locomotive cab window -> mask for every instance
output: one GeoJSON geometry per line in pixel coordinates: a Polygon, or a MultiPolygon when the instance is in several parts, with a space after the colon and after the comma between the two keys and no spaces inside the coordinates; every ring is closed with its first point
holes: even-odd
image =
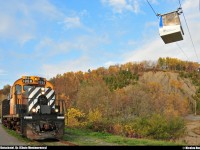
{"type": "Polygon", "coordinates": [[[17,85],[19,84],[15,85],[15,93],[17,94],[21,94],[22,90],[22,89],[21,85],[17,85]]]}
{"type": "Polygon", "coordinates": [[[24,85],[23,88],[24,91],[26,91],[30,88],[32,88],[36,86],[28,85],[24,85]]]}

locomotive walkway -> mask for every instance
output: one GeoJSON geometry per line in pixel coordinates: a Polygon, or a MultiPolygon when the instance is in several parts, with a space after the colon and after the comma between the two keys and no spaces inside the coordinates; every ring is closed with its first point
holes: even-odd
{"type": "Polygon", "coordinates": [[[0,122],[0,146],[4,146],[2,145],[6,146],[4,145],[9,146],[22,145],[26,145],[26,144],[20,141],[14,137],[10,135],[2,128],[2,124],[0,122]]]}

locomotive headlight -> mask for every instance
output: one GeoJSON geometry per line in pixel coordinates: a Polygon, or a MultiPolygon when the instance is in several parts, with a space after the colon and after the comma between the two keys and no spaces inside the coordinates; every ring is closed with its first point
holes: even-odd
{"type": "Polygon", "coordinates": [[[56,107],[55,112],[57,113],[59,111],[56,107]]]}
{"type": "Polygon", "coordinates": [[[33,107],[32,112],[35,113],[36,111],[35,107],[34,109],[33,107]]]}
{"type": "Polygon", "coordinates": [[[45,88],[42,87],[41,90],[41,94],[45,94],[45,88]]]}

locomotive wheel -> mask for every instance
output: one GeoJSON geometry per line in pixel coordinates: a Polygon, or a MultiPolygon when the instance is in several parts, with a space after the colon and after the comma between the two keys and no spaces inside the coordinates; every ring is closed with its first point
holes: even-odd
{"type": "Polygon", "coordinates": [[[16,131],[17,133],[21,133],[20,128],[20,126],[16,126],[16,131]]]}
{"type": "Polygon", "coordinates": [[[7,126],[5,126],[9,129],[11,129],[11,123],[9,122],[7,122],[7,126]]]}

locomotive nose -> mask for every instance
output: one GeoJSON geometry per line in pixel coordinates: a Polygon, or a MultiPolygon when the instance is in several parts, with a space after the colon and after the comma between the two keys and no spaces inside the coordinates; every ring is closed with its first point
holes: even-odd
{"type": "Polygon", "coordinates": [[[44,95],[42,95],[38,97],[38,99],[40,106],[40,110],[41,114],[50,114],[51,112],[51,108],[48,104],[48,100],[46,96],[44,95]]]}
{"type": "Polygon", "coordinates": [[[42,96],[39,96],[38,100],[41,106],[42,105],[48,105],[48,100],[46,96],[44,95],[40,95],[42,96]]]}

